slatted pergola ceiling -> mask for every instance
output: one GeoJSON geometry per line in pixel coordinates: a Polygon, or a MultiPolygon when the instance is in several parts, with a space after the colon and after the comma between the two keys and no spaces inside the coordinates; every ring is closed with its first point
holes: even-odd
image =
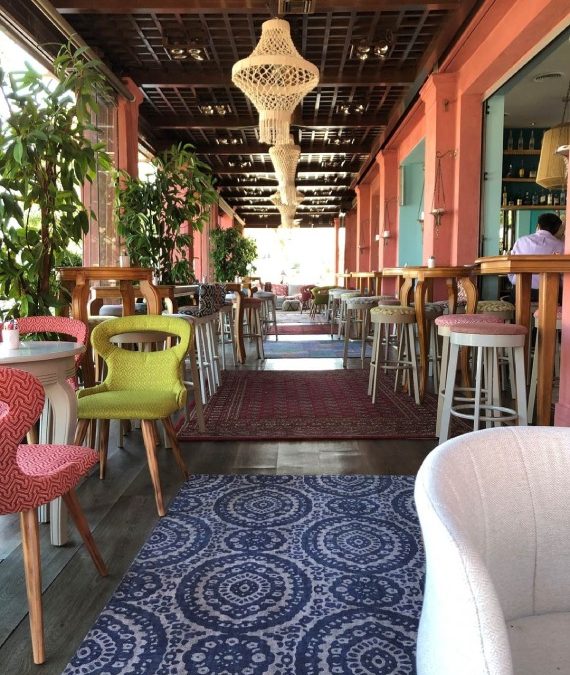
{"type": "MultiPolygon", "coordinates": [[[[178,142],[190,142],[213,170],[222,196],[250,226],[276,226],[280,220],[268,197],[278,188],[267,146],[258,142],[257,113],[248,99],[230,82],[233,63],[248,56],[258,42],[262,22],[278,14],[289,21],[294,44],[303,56],[320,68],[320,85],[303,99],[293,118],[292,133],[302,152],[295,182],[306,198],[296,213],[302,226],[327,226],[354,201],[354,186],[385,138],[477,4],[477,0],[402,1],[390,0],[193,0],[51,0],[55,8],[116,75],[131,78],[142,89],[141,129],[145,142],[156,151],[178,142]],[[357,45],[377,45],[388,36],[392,38],[385,59],[375,57],[372,48],[366,61],[357,57],[357,45]],[[175,60],[170,47],[178,45],[198,49],[201,59],[175,60]]],[[[34,0],[0,0],[0,6],[33,26],[40,40],[47,20],[37,9],[34,0]]]]}

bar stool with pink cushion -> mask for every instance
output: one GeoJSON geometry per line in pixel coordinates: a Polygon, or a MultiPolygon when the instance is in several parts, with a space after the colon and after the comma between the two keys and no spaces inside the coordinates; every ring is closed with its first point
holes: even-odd
{"type": "Polygon", "coordinates": [[[478,431],[482,420],[488,427],[506,422],[514,422],[521,426],[527,423],[525,366],[524,348],[527,331],[525,325],[482,322],[469,325],[455,325],[450,327],[450,352],[445,394],[439,434],[440,444],[448,439],[451,415],[473,421],[473,430],[478,431]],[[459,350],[462,346],[475,348],[474,362],[476,366],[475,383],[473,400],[465,403],[454,404],[454,389],[459,350]],[[502,349],[513,349],[514,357],[516,388],[516,409],[501,405],[500,396],[498,364],[498,352],[502,349]],[[465,411],[473,407],[473,414],[465,411]]]}
{"type": "Polygon", "coordinates": [[[33,655],[34,662],[39,665],[45,661],[40,550],[37,508],[59,497],[63,498],[87,549],[99,573],[103,576],[107,576],[107,569],[95,543],[75,492],[75,488],[81,479],[98,461],[97,454],[89,448],[69,445],[18,445],[43,410],[45,394],[41,383],[30,373],[11,368],[0,368],[0,515],[19,513],[33,655]]]}
{"type": "MultiPolygon", "coordinates": [[[[451,327],[457,325],[470,325],[478,323],[502,323],[503,319],[499,316],[491,313],[469,314],[448,314],[435,318],[434,323],[437,329],[439,335],[442,339],[441,362],[439,377],[438,398],[436,429],[436,435],[439,436],[439,433],[445,393],[445,386],[447,377],[449,354],[449,344],[451,327]]],[[[456,386],[455,391],[461,391],[462,388],[456,386]]],[[[469,398],[465,398],[462,400],[469,400],[469,398]]]]}

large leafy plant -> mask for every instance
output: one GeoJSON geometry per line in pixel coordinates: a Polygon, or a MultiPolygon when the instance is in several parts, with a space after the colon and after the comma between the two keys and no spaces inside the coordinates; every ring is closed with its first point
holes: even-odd
{"type": "Polygon", "coordinates": [[[236,276],[245,276],[250,272],[255,270],[253,263],[257,256],[257,246],[255,241],[244,236],[240,230],[234,227],[224,229],[217,228],[210,232],[211,246],[211,257],[214,267],[215,277],[218,282],[232,282],[236,276]]]}
{"type": "Polygon", "coordinates": [[[5,112],[0,120],[0,296],[7,302],[2,313],[18,316],[48,314],[61,303],[54,269],[71,242],[79,243],[89,227],[88,213],[81,200],[81,188],[86,181],[92,181],[98,169],[110,169],[110,162],[102,144],[92,141],[96,130],[90,121],[97,110],[97,97],[105,92],[104,80],[95,62],[83,59],[83,49],[73,51],[70,46],[63,46],[54,62],[53,69],[57,81],[49,79],[26,64],[22,72],[7,75],[0,69],[0,94],[5,112]]]}
{"type": "Polygon", "coordinates": [[[214,190],[210,167],[198,159],[190,144],[173,146],[153,159],[154,173],[143,179],[134,178],[125,172],[118,172],[116,184],[116,213],[117,231],[124,241],[132,264],[153,269],[160,283],[167,284],[188,283],[194,280],[192,261],[189,256],[194,230],[201,231],[209,219],[209,206],[217,201],[219,194],[214,190]]]}

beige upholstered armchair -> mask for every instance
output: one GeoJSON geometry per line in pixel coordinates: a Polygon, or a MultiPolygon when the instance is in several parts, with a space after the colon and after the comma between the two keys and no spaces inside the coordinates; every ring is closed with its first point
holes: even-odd
{"type": "Polygon", "coordinates": [[[471,433],[448,441],[434,450],[423,463],[416,480],[415,497],[426,549],[427,577],[417,645],[417,675],[546,675],[570,672],[570,429],[539,427],[504,427],[471,433]]]}

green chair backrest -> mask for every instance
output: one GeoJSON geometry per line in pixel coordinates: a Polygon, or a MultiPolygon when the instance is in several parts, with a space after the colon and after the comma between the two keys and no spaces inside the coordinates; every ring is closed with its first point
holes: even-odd
{"type": "Polygon", "coordinates": [[[105,321],[95,327],[91,335],[91,342],[94,350],[105,360],[107,367],[107,374],[101,386],[106,391],[127,390],[168,390],[182,393],[185,389],[182,377],[182,364],[192,340],[193,325],[184,319],[157,315],[136,315],[105,321]],[[177,344],[163,350],[149,352],[133,351],[122,348],[110,342],[110,338],[123,333],[157,331],[179,338],[177,344]]]}

